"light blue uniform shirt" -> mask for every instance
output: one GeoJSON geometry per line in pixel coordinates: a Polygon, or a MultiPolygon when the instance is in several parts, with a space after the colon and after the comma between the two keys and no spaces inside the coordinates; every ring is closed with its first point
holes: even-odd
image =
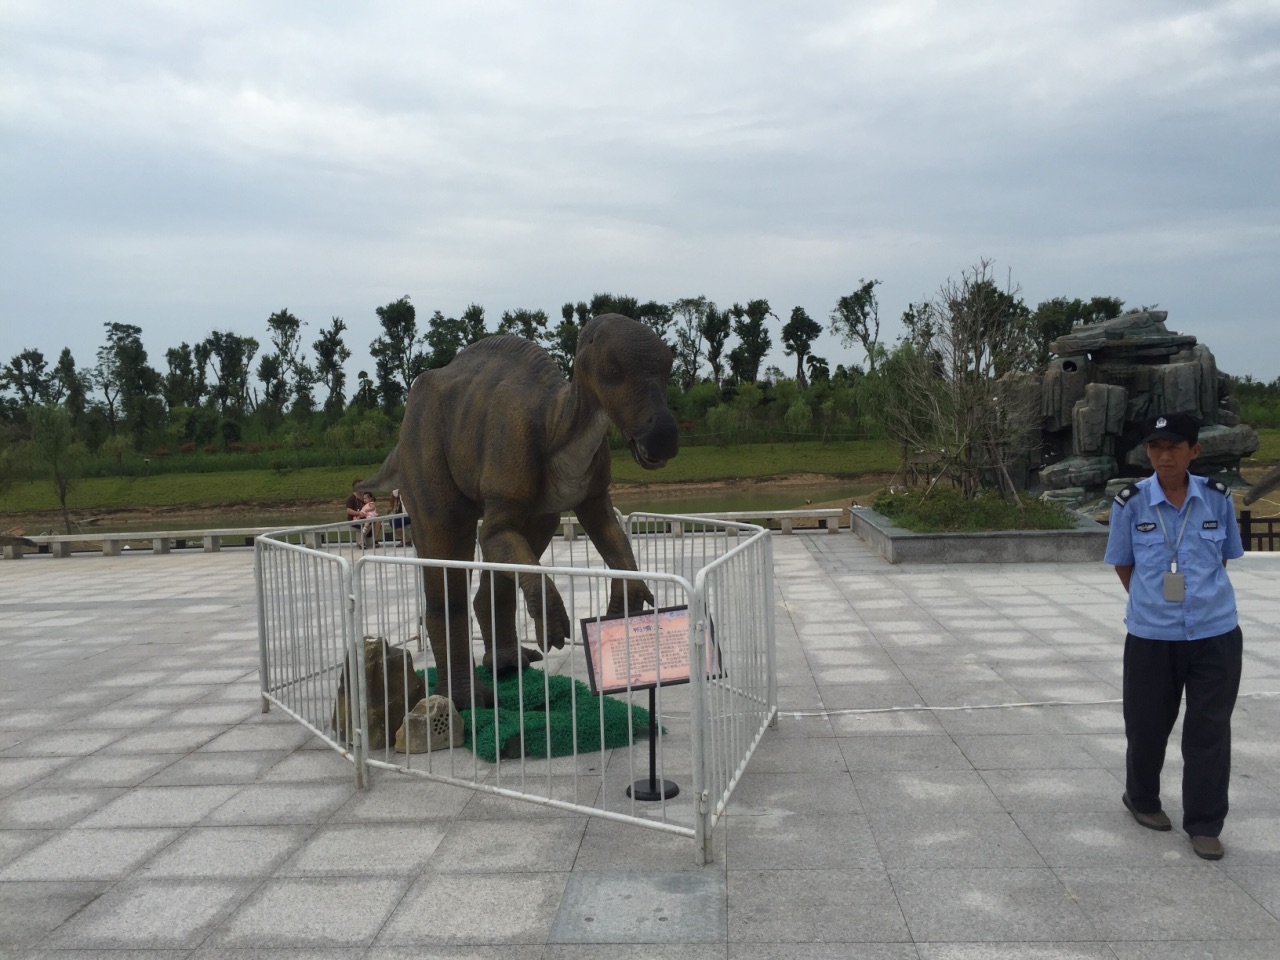
{"type": "Polygon", "coordinates": [[[1133,566],[1125,619],[1129,634],[1155,640],[1193,640],[1222,635],[1239,625],[1234,593],[1223,562],[1244,555],[1231,497],[1210,486],[1206,478],[1190,474],[1188,494],[1180,511],[1168,501],[1155,475],[1137,482],[1135,493],[1122,503],[1120,496],[1112,508],[1105,562],[1117,566],[1133,566]],[[1185,576],[1185,599],[1179,603],[1164,600],[1164,574],[1170,571],[1171,544],[1176,543],[1185,520],[1185,532],[1177,550],[1177,571],[1185,576]]]}

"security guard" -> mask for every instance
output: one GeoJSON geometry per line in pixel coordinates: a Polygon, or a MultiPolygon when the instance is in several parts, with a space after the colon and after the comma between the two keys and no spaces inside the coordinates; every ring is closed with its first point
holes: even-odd
{"type": "Polygon", "coordinates": [[[1123,709],[1127,741],[1125,805],[1140,825],[1157,830],[1171,830],[1171,822],[1160,806],[1160,778],[1168,738],[1179,713],[1184,690],[1187,703],[1183,729],[1183,825],[1199,858],[1218,860],[1224,855],[1219,837],[1228,808],[1231,720],[1241,677],[1242,643],[1233,589],[1226,573],[1226,562],[1244,554],[1232,500],[1227,486],[1190,473],[1188,467],[1200,454],[1197,422],[1187,414],[1171,414],[1150,420],[1143,444],[1156,473],[1119,491],[1112,509],[1105,561],[1114,566],[1128,594],[1123,679],[1123,709]]]}

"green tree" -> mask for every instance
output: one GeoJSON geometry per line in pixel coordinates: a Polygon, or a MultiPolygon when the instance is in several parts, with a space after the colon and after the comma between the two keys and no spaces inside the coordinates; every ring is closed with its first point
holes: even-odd
{"type": "Polygon", "coordinates": [[[590,317],[598,316],[609,313],[617,313],[635,319],[639,319],[640,304],[637,298],[623,295],[619,296],[609,293],[595,293],[592,298],[589,307],[590,317]]]}
{"type": "Polygon", "coordinates": [[[282,420],[285,406],[289,397],[289,387],[283,361],[279,354],[274,352],[265,354],[260,358],[256,375],[263,385],[263,394],[255,406],[265,428],[269,432],[273,431],[282,420]]]}
{"type": "Polygon", "coordinates": [[[31,448],[36,461],[49,469],[63,516],[66,534],[72,534],[72,526],[67,502],[69,495],[83,475],[89,455],[83,444],[76,441],[69,413],[64,406],[49,404],[36,404],[29,412],[32,435],[31,448]]]}
{"type": "Polygon", "coordinates": [[[813,415],[809,404],[802,398],[797,398],[786,408],[785,421],[788,431],[794,435],[803,434],[810,432],[813,424],[813,415]]]}
{"type": "Polygon", "coordinates": [[[706,345],[705,356],[711,369],[712,379],[718,389],[722,385],[724,369],[724,351],[731,332],[731,314],[729,310],[718,310],[713,303],[708,303],[706,313],[699,327],[699,332],[706,345]]]}
{"type": "Polygon", "coordinates": [[[165,355],[168,372],[164,376],[161,383],[161,392],[166,405],[171,412],[178,408],[189,408],[197,406],[203,397],[204,375],[203,366],[197,364],[194,352],[189,344],[184,341],[177,347],[167,349],[165,355]]]}
{"type": "Polygon", "coordinates": [[[866,354],[869,373],[874,373],[878,362],[882,359],[884,351],[879,341],[880,323],[875,288],[881,281],[859,279],[860,286],[853,293],[840,297],[831,316],[831,331],[839,335],[845,347],[860,344],[866,354]]]}
{"type": "Polygon", "coordinates": [[[19,406],[26,407],[51,401],[54,386],[54,382],[47,368],[47,363],[42,352],[36,349],[28,348],[11,358],[9,362],[0,372],[0,385],[16,393],[19,406]]]}
{"type": "Polygon", "coordinates": [[[674,320],[672,308],[667,304],[651,300],[637,306],[635,314],[629,314],[633,318],[649,326],[662,340],[667,341],[670,329],[674,320]]]}
{"type": "Polygon", "coordinates": [[[715,305],[702,295],[695,297],[678,299],[671,307],[675,330],[675,342],[673,351],[675,355],[674,374],[682,389],[687,392],[696,384],[702,357],[703,327],[709,310],[715,310],[715,305]]]}
{"type": "Polygon", "coordinates": [[[806,365],[809,382],[816,383],[826,381],[830,379],[830,371],[828,362],[826,358],[810,354],[806,358],[806,365]]]}
{"type": "Polygon", "coordinates": [[[490,335],[486,327],[484,307],[478,304],[472,303],[464,310],[460,319],[463,332],[463,346],[469,345],[490,335]]]}
{"type": "Polygon", "coordinates": [[[812,343],[822,331],[821,326],[809,316],[803,307],[798,306],[793,309],[789,320],[782,329],[782,341],[786,355],[795,355],[797,364],[795,379],[803,390],[808,386],[805,374],[805,359],[809,354],[812,343]]]}
{"type": "Polygon", "coordinates": [[[75,361],[70,348],[63,347],[54,371],[54,381],[57,386],[52,398],[53,402],[62,402],[70,415],[73,429],[78,429],[84,418],[88,404],[88,397],[92,384],[88,371],[77,369],[75,361]]]}
{"type": "Polygon", "coordinates": [[[414,378],[425,368],[426,358],[417,348],[423,341],[419,338],[415,309],[407,295],[375,310],[384,333],[370,344],[370,353],[374,357],[378,380],[378,389],[384,410],[389,413],[401,405],[414,378]]]}
{"type": "Polygon", "coordinates": [[[202,369],[207,365],[213,375],[214,380],[208,394],[222,417],[244,418],[249,402],[249,384],[253,359],[260,345],[255,338],[242,336],[232,332],[214,330],[197,349],[196,358],[202,369]]]}
{"type": "Polygon", "coordinates": [[[316,358],[315,370],[318,383],[324,384],[327,391],[324,407],[326,420],[331,423],[341,416],[345,406],[345,364],[350,358],[351,352],[342,338],[347,326],[341,317],[333,316],[328,328],[323,329],[312,345],[316,358]]]}
{"type": "Polygon", "coordinates": [[[1087,301],[1058,297],[1038,304],[1032,316],[1032,320],[1036,327],[1040,344],[1039,358],[1041,364],[1046,363],[1051,355],[1049,345],[1055,340],[1070,333],[1074,326],[1100,322],[1120,316],[1124,305],[1123,300],[1113,297],[1094,297],[1087,301]]]}
{"type": "Polygon", "coordinates": [[[1015,285],[1002,289],[995,283],[990,260],[983,260],[954,280],[946,280],[930,302],[914,305],[902,318],[907,332],[892,356],[893,364],[881,380],[891,392],[881,405],[888,429],[905,451],[924,451],[940,457],[940,474],[956,478],[967,496],[974,497],[982,486],[992,480],[1010,501],[1018,500],[1010,468],[1028,455],[1039,419],[1038,382],[1034,376],[1039,335],[1015,285]]]}
{"type": "Polygon", "coordinates": [[[141,340],[141,328],[132,324],[105,322],[106,342],[98,351],[94,379],[103,393],[112,436],[121,420],[133,435],[136,443],[140,443],[148,430],[160,425],[162,411],[154,401],[160,393],[161,377],[149,364],[146,351],[141,340]]]}
{"type": "Polygon", "coordinates": [[[504,311],[499,323],[497,332],[501,335],[516,335],[535,342],[539,341],[545,333],[548,323],[548,317],[545,311],[522,308],[512,311],[504,311]]]}
{"type": "Polygon", "coordinates": [[[735,304],[731,311],[734,315],[733,330],[740,343],[730,351],[729,362],[735,378],[741,382],[755,382],[758,378],[760,364],[772,346],[772,340],[767,325],[767,318],[775,317],[766,299],[756,299],[748,302],[745,308],[735,304]]]}
{"type": "Polygon", "coordinates": [[[376,386],[365,370],[360,370],[357,375],[357,388],[348,410],[366,411],[376,408],[378,404],[378,394],[376,386]]]}
{"type": "Polygon", "coordinates": [[[572,378],[574,360],[576,356],[581,325],[576,318],[575,306],[571,303],[564,303],[561,309],[561,321],[547,337],[546,348],[566,378],[572,378]]]}

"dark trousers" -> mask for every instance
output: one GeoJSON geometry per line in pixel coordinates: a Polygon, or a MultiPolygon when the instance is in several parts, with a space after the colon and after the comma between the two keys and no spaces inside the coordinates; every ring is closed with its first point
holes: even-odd
{"type": "Polygon", "coordinates": [[[1127,740],[1126,787],[1131,804],[1142,813],[1161,810],[1160,779],[1168,738],[1178,716],[1185,689],[1186,713],[1183,725],[1182,748],[1184,768],[1182,792],[1183,827],[1190,836],[1219,836],[1227,813],[1231,742],[1230,721],[1238,693],[1242,662],[1242,633],[1239,626],[1224,635],[1192,641],[1159,641],[1127,635],[1124,655],[1123,708],[1127,740]]]}

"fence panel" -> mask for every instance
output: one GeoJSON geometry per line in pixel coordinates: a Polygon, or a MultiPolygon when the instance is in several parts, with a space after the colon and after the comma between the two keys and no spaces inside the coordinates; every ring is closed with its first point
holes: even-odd
{"type": "Polygon", "coordinates": [[[625,521],[639,571],[610,570],[586,537],[553,538],[538,567],[418,559],[397,548],[358,549],[345,523],[309,532],[288,531],[310,547],[278,542],[259,550],[259,583],[262,612],[264,702],[278,703],[356,763],[461,785],[488,793],[630,822],[694,838],[699,861],[710,859],[711,833],[763,730],[776,716],[770,533],[750,525],[685,517],[634,515],[625,521]],[[476,687],[467,689],[472,660],[496,691],[498,710],[488,709],[476,687]],[[562,648],[544,649],[540,638],[557,627],[570,635],[562,648]],[[423,650],[432,623],[448,639],[428,658],[423,650]],[[667,645],[653,641],[660,623],[677,632],[667,645]],[[322,589],[318,573],[304,574],[308,562],[335,577],[322,589]],[[413,707],[441,712],[403,721],[413,707]],[[344,667],[358,678],[355,691],[342,682],[344,667]],[[459,711],[429,697],[437,688],[459,711]],[[347,702],[342,711],[333,707],[341,686],[347,702]],[[495,664],[505,667],[495,679],[486,669],[495,664]]]}
{"type": "MultiPolygon", "coordinates": [[[[255,545],[255,574],[258,602],[261,693],[264,713],[274,703],[351,760],[358,759],[349,746],[359,741],[355,721],[360,714],[356,700],[359,684],[347,680],[355,664],[351,611],[352,569],[341,555],[329,554],[290,541],[300,538],[292,533],[258,538],[255,545]]],[[[356,763],[356,782],[363,784],[363,769],[356,763]]]]}

